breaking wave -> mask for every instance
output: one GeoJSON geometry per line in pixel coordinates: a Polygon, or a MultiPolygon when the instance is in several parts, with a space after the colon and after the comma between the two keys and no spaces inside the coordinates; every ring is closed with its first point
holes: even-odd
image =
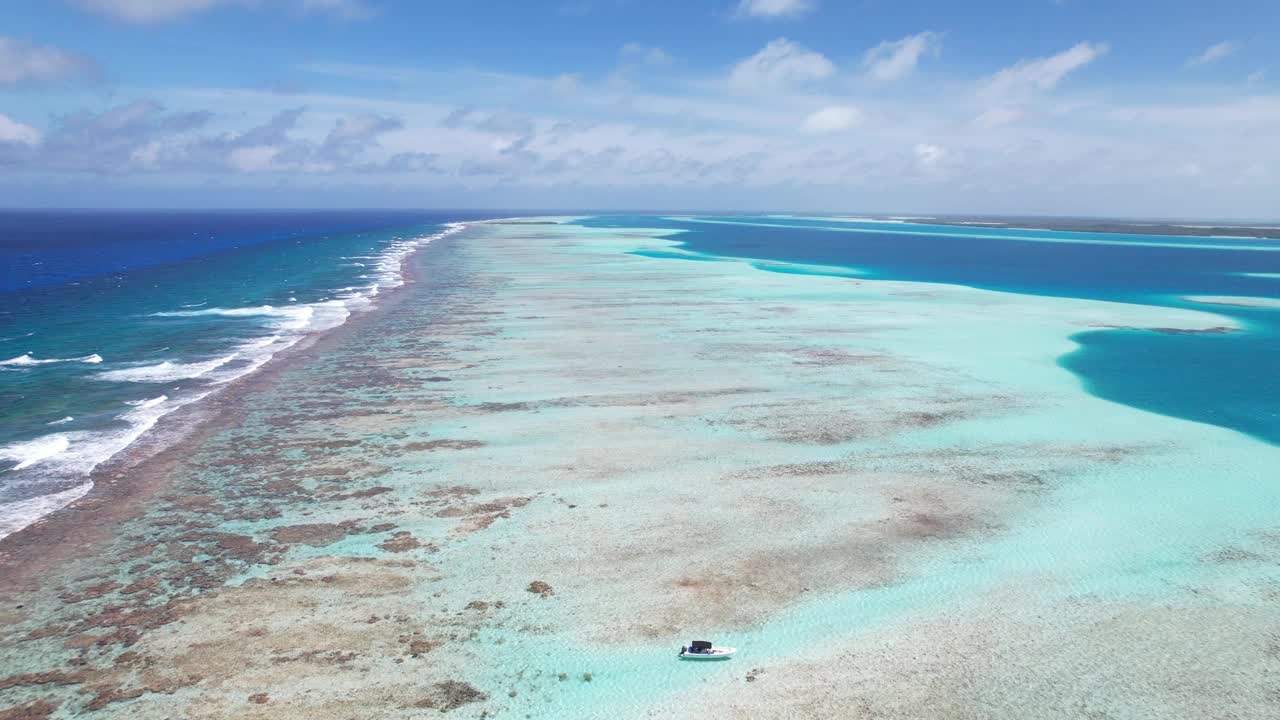
{"type": "Polygon", "coordinates": [[[203,362],[185,363],[177,363],[166,361],[157,364],[113,370],[99,373],[94,377],[98,379],[121,382],[163,383],[187,379],[199,378],[235,359],[237,355],[233,354],[203,362]]]}
{"type": "MultiPolygon", "coordinates": [[[[343,325],[353,313],[369,310],[379,292],[404,285],[401,266],[410,253],[430,242],[458,232],[467,225],[458,222],[433,235],[392,241],[380,255],[359,259],[368,260],[368,284],[337,289],[331,299],[282,307],[263,305],[237,308],[203,307],[204,303],[185,305],[179,310],[153,313],[152,317],[167,318],[222,317],[261,322],[267,334],[240,343],[222,356],[198,362],[167,361],[152,364],[118,367],[92,374],[93,379],[126,383],[170,383],[183,380],[199,380],[200,387],[127,403],[128,409],[116,415],[110,428],[53,432],[28,440],[0,446],[0,477],[10,487],[30,487],[30,496],[0,505],[0,539],[79,499],[93,487],[88,478],[93,469],[129,447],[158,423],[160,419],[181,407],[204,398],[222,386],[265,365],[274,355],[310,336],[343,325]]],[[[26,354],[3,361],[0,365],[17,367],[55,363],[103,363],[102,357],[96,354],[73,358],[38,359],[26,354]]],[[[54,425],[72,421],[71,416],[47,424],[54,425]]]]}
{"type": "Polygon", "coordinates": [[[92,488],[92,482],[86,482],[63,491],[12,502],[0,504],[0,538],[7,536],[70,504],[84,495],[92,488]]]}
{"type": "Polygon", "coordinates": [[[63,363],[74,363],[97,364],[103,362],[103,358],[96,353],[84,356],[71,358],[58,358],[38,359],[28,353],[12,358],[0,362],[0,366],[30,366],[63,363]]]}
{"type": "Polygon", "coordinates": [[[27,441],[0,446],[0,460],[15,463],[7,470],[20,473],[15,480],[19,483],[58,487],[58,491],[0,506],[0,538],[81,497],[93,484],[86,479],[95,467],[121,452],[154,426],[160,418],[187,404],[201,399],[205,393],[175,400],[162,396],[125,403],[130,408],[116,416],[117,425],[109,429],[52,433],[27,441]],[[16,507],[25,515],[18,519],[10,513],[16,507]],[[68,492],[68,486],[78,490],[78,494],[68,492]]]}
{"type": "Polygon", "coordinates": [[[69,440],[65,434],[58,434],[45,436],[31,441],[15,443],[0,447],[0,460],[6,460],[14,462],[13,470],[21,470],[64,452],[69,446],[69,440]]]}

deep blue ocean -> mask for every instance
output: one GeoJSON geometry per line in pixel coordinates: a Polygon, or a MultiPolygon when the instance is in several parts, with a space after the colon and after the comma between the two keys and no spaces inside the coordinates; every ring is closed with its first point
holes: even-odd
{"type": "Polygon", "coordinates": [[[1089,330],[1073,336],[1079,350],[1060,358],[1060,365],[1079,376],[1088,391],[1102,398],[1152,412],[1234,429],[1269,443],[1280,445],[1280,309],[1201,304],[1183,300],[1187,296],[1226,296],[1280,300],[1280,240],[1227,237],[1076,232],[776,217],[700,217],[694,219],[614,216],[581,221],[589,227],[638,227],[679,229],[683,249],[707,255],[791,262],[865,271],[870,278],[947,283],[1008,292],[1190,308],[1232,318],[1244,328],[1244,332],[1189,334],[1150,329],[1089,330]]]}
{"type": "Polygon", "coordinates": [[[336,326],[370,306],[378,293],[401,284],[399,259],[451,222],[503,216],[501,212],[202,212],[0,211],[0,440],[0,536],[85,492],[87,472],[133,443],[168,414],[264,364],[274,354],[309,335],[336,326]]]}

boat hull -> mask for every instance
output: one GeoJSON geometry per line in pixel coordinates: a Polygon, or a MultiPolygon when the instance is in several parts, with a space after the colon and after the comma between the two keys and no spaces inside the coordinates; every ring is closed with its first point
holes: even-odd
{"type": "Polygon", "coordinates": [[[696,660],[723,660],[732,657],[736,652],[736,648],[715,648],[710,652],[698,653],[682,652],[678,655],[681,659],[696,660]]]}

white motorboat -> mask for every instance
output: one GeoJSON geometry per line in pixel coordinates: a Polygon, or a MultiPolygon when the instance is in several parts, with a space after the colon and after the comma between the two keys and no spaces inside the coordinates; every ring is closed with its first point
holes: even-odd
{"type": "Polygon", "coordinates": [[[714,647],[710,641],[694,641],[688,646],[682,646],[679,655],[681,659],[704,660],[720,660],[729,658],[737,651],[733,647],[714,647]]]}

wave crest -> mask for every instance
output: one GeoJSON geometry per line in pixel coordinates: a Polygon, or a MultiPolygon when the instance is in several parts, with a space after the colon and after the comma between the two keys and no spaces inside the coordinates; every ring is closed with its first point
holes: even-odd
{"type": "MultiPolygon", "coordinates": [[[[406,257],[421,246],[465,229],[466,223],[452,223],[435,235],[392,241],[376,259],[368,286],[337,289],[336,299],[284,307],[268,305],[239,308],[200,307],[206,303],[185,304],[182,310],[153,313],[155,317],[193,317],[264,318],[272,334],[241,343],[231,354],[206,361],[183,363],[168,361],[155,364],[120,368],[94,374],[96,378],[123,382],[160,383],[201,377],[213,385],[225,384],[266,364],[275,354],[310,335],[342,325],[353,313],[369,309],[380,289],[395,288],[405,283],[400,270],[406,257]]],[[[109,429],[64,431],[48,434],[28,441],[0,446],[0,460],[13,463],[8,472],[22,471],[15,480],[22,483],[35,481],[56,491],[0,506],[0,539],[81,498],[93,485],[85,480],[94,468],[133,444],[164,416],[213,392],[211,388],[203,392],[186,392],[173,399],[163,395],[129,403],[130,408],[115,417],[122,422],[109,429]]],[[[97,354],[74,358],[38,359],[28,354],[0,362],[0,366],[19,367],[63,362],[100,363],[104,360],[97,354]]],[[[70,416],[49,424],[70,422],[70,416]]]]}
{"type": "Polygon", "coordinates": [[[29,353],[24,354],[4,361],[0,361],[0,366],[30,366],[61,363],[74,363],[97,364],[103,362],[103,358],[96,353],[84,356],[69,358],[56,358],[38,359],[34,357],[29,353]]]}
{"type": "Polygon", "coordinates": [[[233,354],[203,362],[179,363],[168,361],[155,364],[107,371],[95,374],[96,379],[120,382],[162,383],[199,378],[235,359],[237,354],[233,354]]]}
{"type": "Polygon", "coordinates": [[[61,433],[41,437],[30,441],[14,443],[0,447],[0,459],[15,462],[12,470],[21,470],[32,466],[66,451],[71,444],[67,434],[61,433]]]}

